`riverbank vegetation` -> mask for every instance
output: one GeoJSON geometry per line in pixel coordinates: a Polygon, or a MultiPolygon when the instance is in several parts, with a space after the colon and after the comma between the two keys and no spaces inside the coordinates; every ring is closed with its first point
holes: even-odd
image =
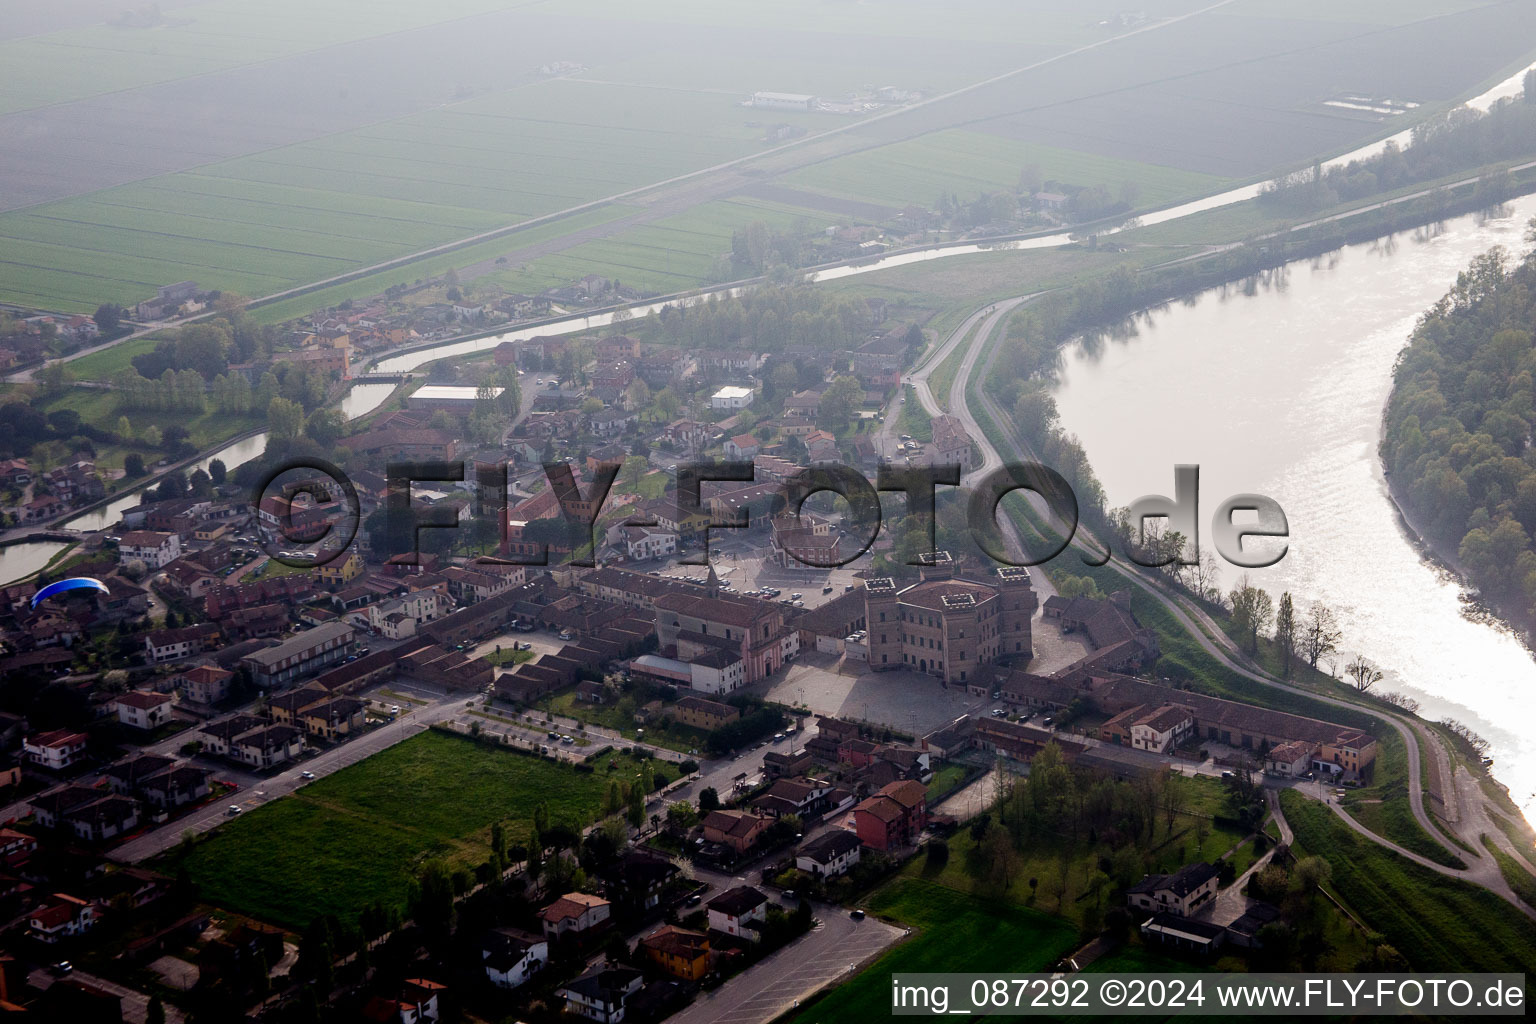
{"type": "Polygon", "coordinates": [[[1536,348],[1530,328],[1536,313],[1536,256],[1513,265],[1501,247],[1476,258],[1446,297],[1424,314],[1394,372],[1394,385],[1387,407],[1381,451],[1394,495],[1434,549],[1456,564],[1500,612],[1528,628],[1536,617],[1536,553],[1531,544],[1536,525],[1536,453],[1529,443],[1536,416],[1536,348]]]}

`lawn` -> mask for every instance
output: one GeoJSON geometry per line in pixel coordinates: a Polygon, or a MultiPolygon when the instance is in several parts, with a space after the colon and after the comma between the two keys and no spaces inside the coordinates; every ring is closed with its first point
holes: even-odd
{"type": "Polygon", "coordinates": [[[863,972],[789,1019],[791,1024],[837,1024],[885,1019],[890,1013],[890,977],[907,973],[970,972],[1041,972],[1077,945],[1077,929],[1067,922],[1033,911],[981,899],[921,879],[904,877],[875,892],[865,903],[871,912],[917,928],[920,933],[888,951],[863,972]]]}
{"type": "Polygon", "coordinates": [[[946,763],[939,767],[927,785],[927,798],[930,805],[938,802],[959,788],[969,771],[967,766],[956,763],[946,763]]]}
{"type": "Polygon", "coordinates": [[[539,704],[542,709],[586,723],[614,730],[631,739],[641,738],[638,730],[644,728],[644,742],[685,753],[704,749],[708,733],[673,721],[663,725],[658,721],[639,726],[635,720],[635,700],[627,695],[612,705],[595,705],[577,698],[574,689],[550,696],[539,704]]]}
{"type": "Polygon", "coordinates": [[[595,820],[609,781],[605,772],[590,774],[521,753],[492,749],[464,739],[427,731],[223,825],[193,849],[185,864],[205,900],[297,930],[318,914],[332,913],[347,919],[374,901],[403,905],[414,872],[428,859],[441,858],[457,866],[472,866],[486,857],[491,824],[502,821],[511,844],[526,841],[534,806],[546,802],[552,822],[578,828],[595,820]]]}
{"type": "Polygon", "coordinates": [[[1386,936],[1416,970],[1504,972],[1531,972],[1536,969],[1536,924],[1489,891],[1442,875],[1413,863],[1358,835],[1328,810],[1293,791],[1282,792],[1282,807],[1296,835],[1297,856],[1322,855],[1332,866],[1332,888],[1341,900],[1372,928],[1386,936]]]}

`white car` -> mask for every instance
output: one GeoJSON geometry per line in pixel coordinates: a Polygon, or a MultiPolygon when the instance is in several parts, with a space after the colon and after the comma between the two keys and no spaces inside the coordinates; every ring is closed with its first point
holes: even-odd
{"type": "Polygon", "coordinates": [[[301,772],[300,779],[308,780],[312,780],[316,778],[315,772],[306,770],[301,772]]]}

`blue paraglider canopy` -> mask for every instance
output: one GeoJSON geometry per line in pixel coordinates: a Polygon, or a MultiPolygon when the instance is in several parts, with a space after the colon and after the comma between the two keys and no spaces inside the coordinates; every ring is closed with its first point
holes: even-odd
{"type": "Polygon", "coordinates": [[[31,608],[35,609],[41,601],[51,597],[80,590],[94,590],[104,594],[110,594],[109,588],[99,580],[86,577],[78,577],[61,580],[48,585],[37,592],[31,600],[31,608]]]}

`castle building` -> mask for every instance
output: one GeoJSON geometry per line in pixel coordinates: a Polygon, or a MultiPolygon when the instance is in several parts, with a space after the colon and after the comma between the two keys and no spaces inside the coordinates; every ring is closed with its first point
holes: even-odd
{"type": "Polygon", "coordinates": [[[948,684],[964,686],[978,676],[978,670],[1003,658],[1026,661],[1033,656],[1031,620],[1038,603],[1027,568],[1002,566],[984,574],[961,574],[947,551],[925,555],[918,582],[899,587],[893,578],[868,579],[865,590],[870,669],[879,671],[905,668],[931,674],[948,684]]]}

